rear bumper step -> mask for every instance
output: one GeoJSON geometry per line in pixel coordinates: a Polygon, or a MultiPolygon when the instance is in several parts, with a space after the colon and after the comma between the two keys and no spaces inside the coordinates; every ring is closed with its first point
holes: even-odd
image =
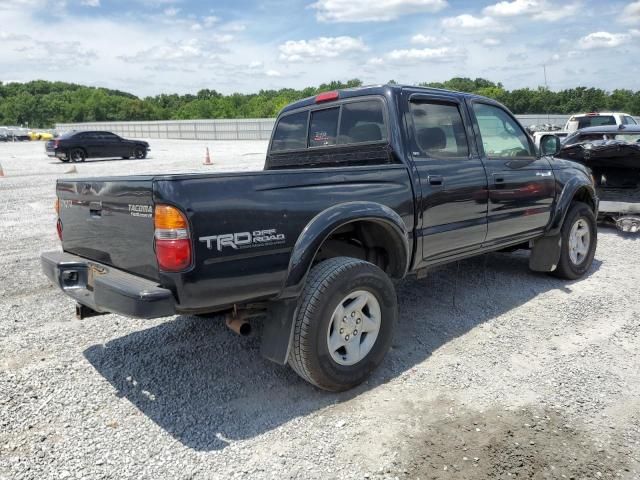
{"type": "Polygon", "coordinates": [[[41,255],[42,269],[46,276],[65,293],[79,303],[97,312],[105,313],[112,312],[132,317],[143,318],[156,318],[175,314],[175,300],[171,291],[157,285],[157,283],[78,256],[63,252],[46,252],[41,255]]]}

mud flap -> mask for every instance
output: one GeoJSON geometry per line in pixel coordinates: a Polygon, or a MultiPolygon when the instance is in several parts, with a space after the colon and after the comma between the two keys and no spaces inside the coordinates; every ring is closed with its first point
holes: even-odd
{"type": "Polygon", "coordinates": [[[260,350],[263,357],[274,362],[282,365],[286,365],[293,335],[294,320],[297,306],[297,299],[284,300],[276,301],[269,304],[267,317],[264,322],[260,350]]]}
{"type": "Polygon", "coordinates": [[[543,272],[550,272],[555,270],[559,261],[561,253],[561,235],[553,235],[555,236],[542,237],[534,241],[529,261],[529,268],[534,271],[543,272]]]}

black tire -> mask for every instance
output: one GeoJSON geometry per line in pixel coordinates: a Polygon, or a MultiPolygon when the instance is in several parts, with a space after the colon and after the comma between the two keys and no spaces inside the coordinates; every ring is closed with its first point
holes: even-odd
{"type": "Polygon", "coordinates": [[[582,277],[590,268],[595,254],[597,243],[597,225],[595,215],[589,206],[582,202],[574,202],[569,208],[564,221],[561,231],[561,253],[558,265],[556,269],[553,273],[557,277],[570,280],[574,280],[582,277]],[[578,258],[577,264],[571,257],[570,250],[570,240],[571,232],[577,222],[582,222],[588,228],[589,236],[589,242],[587,251],[582,258],[578,258]]]}
{"type": "Polygon", "coordinates": [[[67,156],[68,157],[60,158],[59,158],[61,162],[67,163],[68,161],[69,163],[69,157],[67,156]]]}
{"type": "MultiPolygon", "coordinates": [[[[346,257],[338,257],[321,262],[312,269],[307,279],[296,315],[293,340],[288,360],[289,365],[304,379],[320,388],[334,392],[347,390],[363,382],[381,362],[390,347],[398,317],[396,292],[390,279],[380,268],[372,264],[358,259],[346,257]],[[349,294],[356,291],[363,291],[374,296],[380,307],[380,316],[379,329],[373,344],[363,358],[352,365],[342,365],[335,361],[329,350],[328,341],[333,314],[339,303],[343,302],[349,294]]],[[[358,345],[364,344],[365,335],[361,331],[358,345]]]]}
{"type": "Polygon", "coordinates": [[[142,159],[146,158],[147,154],[147,152],[146,148],[140,147],[136,147],[134,151],[134,157],[137,159],[142,159]]]}
{"type": "Polygon", "coordinates": [[[84,162],[86,158],[86,155],[83,149],[77,148],[70,151],[68,157],[71,162],[84,162]]]}

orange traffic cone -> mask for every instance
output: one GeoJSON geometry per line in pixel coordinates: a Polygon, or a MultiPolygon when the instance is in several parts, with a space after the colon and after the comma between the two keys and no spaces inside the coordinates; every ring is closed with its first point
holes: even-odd
{"type": "Polygon", "coordinates": [[[4,173],[1,163],[0,166],[0,177],[4,177],[5,176],[4,173]]]}
{"type": "Polygon", "coordinates": [[[209,149],[210,148],[206,147],[206,152],[205,159],[203,163],[205,165],[212,165],[213,163],[211,160],[210,156],[209,149]]]}

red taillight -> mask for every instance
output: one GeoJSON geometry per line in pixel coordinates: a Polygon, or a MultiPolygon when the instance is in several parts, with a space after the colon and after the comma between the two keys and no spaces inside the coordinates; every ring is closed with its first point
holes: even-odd
{"type": "Polygon", "coordinates": [[[328,92],[325,92],[320,94],[315,97],[315,103],[319,103],[336,100],[339,98],[339,92],[337,91],[332,91],[328,92]]]}
{"type": "Polygon", "coordinates": [[[182,212],[173,206],[165,205],[156,205],[154,212],[155,238],[155,246],[156,256],[160,270],[165,271],[172,272],[184,270],[190,266],[192,257],[190,235],[186,218],[182,212]]]}
{"type": "Polygon", "coordinates": [[[60,219],[58,219],[56,224],[56,228],[59,239],[61,242],[63,239],[63,230],[62,223],[60,219]]]}
{"type": "Polygon", "coordinates": [[[167,240],[160,240],[156,239],[156,255],[159,267],[163,271],[178,271],[183,270],[190,266],[191,262],[191,243],[190,239],[167,240]]]}
{"type": "Polygon", "coordinates": [[[53,144],[54,148],[58,148],[59,144],[59,140],[54,140],[53,144]]]}

